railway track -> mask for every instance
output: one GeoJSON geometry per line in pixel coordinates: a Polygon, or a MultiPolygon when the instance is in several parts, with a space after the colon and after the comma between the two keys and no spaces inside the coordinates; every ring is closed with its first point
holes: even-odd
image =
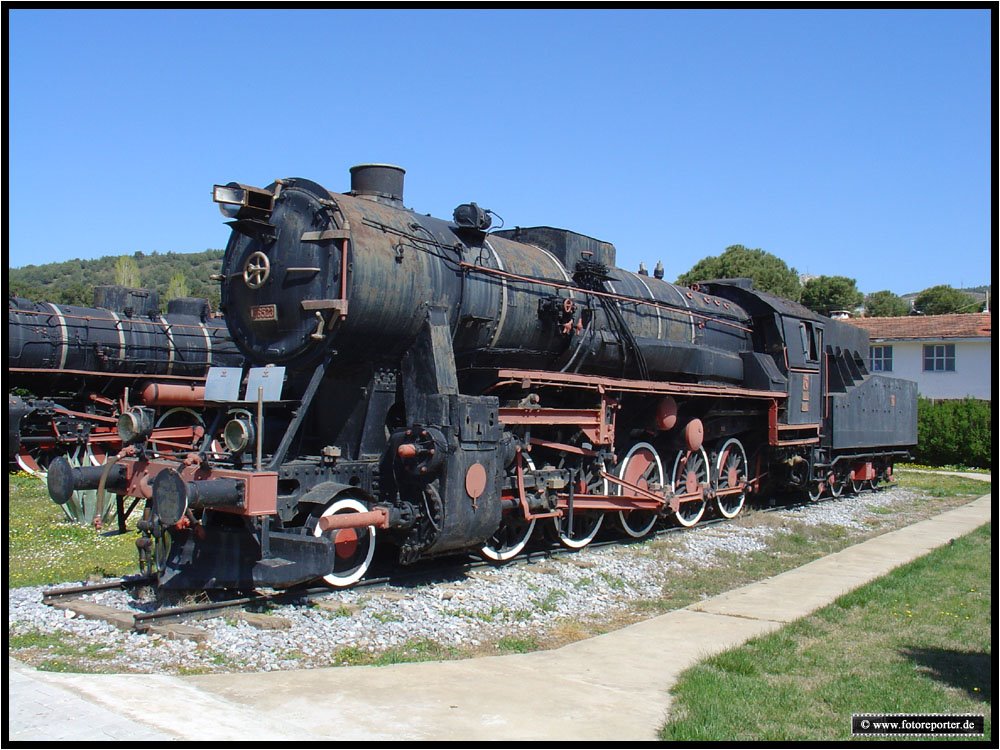
{"type": "MultiPolygon", "coordinates": [[[[640,539],[615,537],[595,540],[581,550],[564,548],[555,545],[529,550],[508,561],[499,563],[462,555],[451,556],[419,563],[408,570],[370,576],[356,583],[352,588],[378,589],[390,586],[420,586],[478,569],[521,566],[581,553],[586,550],[626,546],[689,531],[690,527],[672,526],[660,528],[640,539]]],[[[100,617],[103,610],[106,617],[120,626],[131,616],[131,630],[138,633],[154,633],[157,626],[214,617],[225,611],[235,609],[251,610],[271,605],[308,602],[329,595],[335,591],[326,585],[267,592],[254,592],[188,604],[163,606],[148,612],[137,612],[104,606],[90,611],[100,617]]],[[[92,594],[114,590],[130,591],[154,584],[155,578],[148,576],[132,576],[98,583],[48,589],[42,592],[42,603],[72,609],[72,602],[92,594]]],[[[769,513],[813,505],[814,501],[796,500],[789,502],[779,502],[754,509],[760,513],[769,513]]],[[[700,529],[727,524],[734,519],[716,517],[703,520],[695,528],[700,529]]],[[[828,498],[827,502],[835,502],[836,498],[828,498]]]]}

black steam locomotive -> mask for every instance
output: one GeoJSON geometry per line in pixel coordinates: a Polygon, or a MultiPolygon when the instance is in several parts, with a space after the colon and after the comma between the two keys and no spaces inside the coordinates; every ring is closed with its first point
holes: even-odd
{"type": "Polygon", "coordinates": [[[214,198],[233,227],[220,278],[227,325],[251,367],[210,371],[205,395],[219,426],[195,452],[153,455],[148,444],[149,415],[137,407],[123,417],[124,456],[101,470],[52,466],[48,482],[53,499],[100,482],[110,492],[150,499],[141,547],[156,549],[162,587],[284,587],[321,577],[333,586],[351,585],[366,573],[378,538],[394,546],[401,562],[470,549],[500,562],[520,552],[538,527],[571,549],[585,547],[608,521],[630,536],[643,537],[663,518],[694,526],[708,510],[732,518],[762,485],[836,495],[891,479],[893,463],[916,443],[916,384],[866,372],[867,333],[755,289],[743,280],[719,280],[685,288],[615,267],[615,247],[578,233],[541,226],[490,232],[491,214],[474,203],[459,205],[451,222],[418,214],[402,206],[403,170],[386,164],[353,167],[351,192],[338,195],[304,179],[282,179],[262,189],[236,183],[215,186],[214,198]]]}
{"type": "Polygon", "coordinates": [[[16,297],[8,298],[8,387],[20,393],[8,393],[8,461],[31,473],[41,473],[55,455],[68,454],[73,464],[99,464],[122,447],[116,427],[121,410],[130,403],[141,403],[157,410],[154,422],[159,440],[171,445],[191,444],[200,425],[204,377],[212,365],[240,366],[244,359],[233,343],[223,320],[212,316],[207,300],[196,298],[172,299],[162,315],[156,291],[118,286],[97,286],[94,308],[33,301],[16,297]]]}

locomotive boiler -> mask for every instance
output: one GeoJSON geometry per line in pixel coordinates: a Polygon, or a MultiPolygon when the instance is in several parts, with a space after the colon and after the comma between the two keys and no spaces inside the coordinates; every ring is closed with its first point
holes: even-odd
{"type": "Polygon", "coordinates": [[[220,427],[195,452],[151,455],[139,411],[126,426],[128,446],[112,466],[90,473],[59,464],[49,474],[49,491],[56,500],[77,488],[96,487],[149,501],[143,548],[153,551],[161,585],[175,588],[288,586],[320,577],[336,587],[353,584],[369,569],[377,537],[395,547],[401,563],[457,551],[476,551],[498,562],[517,555],[540,527],[556,542],[578,550],[593,540],[608,518],[627,536],[644,537],[664,518],[692,526],[710,511],[732,518],[764,483],[830,495],[891,479],[891,464],[916,442],[914,384],[869,374],[863,364],[864,334],[732,279],[686,288],[616,267],[614,245],[574,232],[544,226],[491,231],[491,213],[474,203],[460,204],[448,222],[403,207],[403,169],[385,164],[353,167],[351,191],[339,195],[304,179],[283,179],[261,188],[235,183],[215,186],[214,197],[233,229],[218,279],[227,326],[250,368],[211,371],[205,394],[220,427]]]}
{"type": "MultiPolygon", "coordinates": [[[[223,321],[211,315],[207,299],[181,298],[169,301],[166,313],[161,313],[156,291],[115,286],[97,286],[94,307],[39,302],[13,297],[8,299],[8,386],[20,392],[8,394],[8,460],[28,472],[44,475],[44,469],[55,455],[66,454],[73,465],[94,466],[122,448],[116,427],[124,403],[139,403],[154,409],[157,446],[191,444],[199,430],[205,432],[199,413],[202,406],[204,377],[211,365],[238,366],[244,362],[223,321]]],[[[63,508],[72,520],[91,522],[94,517],[93,499],[78,492],[63,508]]]]}
{"type": "MultiPolygon", "coordinates": [[[[8,375],[11,385],[25,388],[41,396],[69,388],[97,374],[104,374],[109,381],[117,377],[202,377],[212,365],[240,365],[242,360],[223,321],[211,316],[207,300],[196,298],[171,299],[164,315],[155,307],[139,306],[133,302],[122,307],[87,307],[32,301],[11,296],[8,300],[8,375]]],[[[117,288],[134,300],[138,291],[148,291],[140,299],[149,299],[148,290],[117,288]]]]}

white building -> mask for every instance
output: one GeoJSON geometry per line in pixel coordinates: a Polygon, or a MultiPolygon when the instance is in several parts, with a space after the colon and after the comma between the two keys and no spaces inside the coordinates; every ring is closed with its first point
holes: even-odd
{"type": "Polygon", "coordinates": [[[991,317],[989,313],[973,313],[879,318],[854,318],[844,321],[866,329],[870,334],[869,370],[916,381],[920,395],[932,399],[955,399],[967,397],[990,400],[992,388],[991,317]]]}

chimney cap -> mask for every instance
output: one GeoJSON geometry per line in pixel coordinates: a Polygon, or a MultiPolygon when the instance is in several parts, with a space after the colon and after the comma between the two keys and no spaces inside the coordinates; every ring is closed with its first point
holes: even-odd
{"type": "Polygon", "coordinates": [[[350,167],[351,181],[351,194],[376,200],[398,206],[402,206],[403,196],[403,185],[405,169],[396,165],[381,163],[364,163],[350,167]]]}

